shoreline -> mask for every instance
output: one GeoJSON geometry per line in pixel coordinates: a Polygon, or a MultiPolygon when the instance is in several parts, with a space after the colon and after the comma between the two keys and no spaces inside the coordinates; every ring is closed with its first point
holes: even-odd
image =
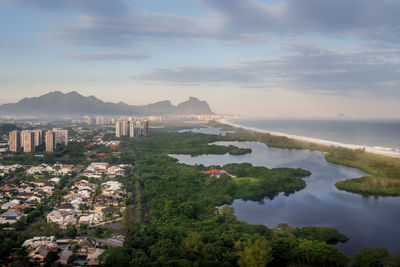
{"type": "Polygon", "coordinates": [[[370,153],[397,158],[400,158],[400,151],[395,151],[388,148],[375,147],[367,146],[352,144],[347,144],[334,141],[325,140],[295,135],[259,129],[254,127],[249,127],[238,124],[228,121],[224,119],[216,120],[217,123],[228,125],[234,127],[256,132],[262,133],[266,133],[277,136],[282,136],[293,139],[306,142],[322,145],[340,147],[354,150],[355,149],[365,149],[365,151],[370,153]]]}

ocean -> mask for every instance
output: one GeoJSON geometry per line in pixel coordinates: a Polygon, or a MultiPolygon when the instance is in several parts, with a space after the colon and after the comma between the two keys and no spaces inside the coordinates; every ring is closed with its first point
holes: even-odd
{"type": "Polygon", "coordinates": [[[305,137],[318,140],[323,140],[336,142],[341,144],[345,144],[375,148],[384,151],[400,152],[400,120],[277,120],[255,119],[246,119],[242,118],[229,120],[230,123],[244,127],[257,129],[270,132],[275,132],[300,137],[305,137]]]}

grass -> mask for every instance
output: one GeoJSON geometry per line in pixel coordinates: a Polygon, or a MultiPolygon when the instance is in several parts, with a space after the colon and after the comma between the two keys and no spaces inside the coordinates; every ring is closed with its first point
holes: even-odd
{"type": "Polygon", "coordinates": [[[366,177],[356,178],[343,181],[340,181],[335,184],[338,189],[343,190],[350,192],[357,193],[367,196],[369,195],[388,196],[400,196],[400,179],[380,178],[373,176],[368,176],[366,177]]]}

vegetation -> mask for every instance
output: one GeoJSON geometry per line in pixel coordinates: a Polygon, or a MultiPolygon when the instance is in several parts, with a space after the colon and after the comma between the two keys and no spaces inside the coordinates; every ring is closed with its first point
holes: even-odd
{"type": "Polygon", "coordinates": [[[144,186],[144,197],[148,211],[148,223],[133,223],[127,232],[124,245],[130,256],[130,264],[137,266],[264,266],[283,266],[287,264],[305,264],[323,266],[346,266],[350,260],[342,252],[327,243],[331,239],[324,236],[320,230],[310,231],[305,230],[296,234],[282,229],[274,231],[265,226],[248,224],[237,220],[231,207],[222,205],[229,204],[236,198],[250,199],[255,198],[260,199],[264,196],[273,197],[280,192],[291,192],[304,188],[304,182],[299,178],[309,175],[309,171],[298,169],[271,169],[255,167],[248,164],[231,164],[221,167],[239,177],[234,179],[228,176],[211,177],[203,172],[206,168],[202,166],[190,166],[178,163],[167,154],[185,150],[185,146],[195,140],[200,147],[192,146],[191,151],[198,153],[205,150],[210,138],[200,134],[170,132],[166,129],[157,129],[152,132],[152,137],[138,139],[121,144],[121,161],[126,157],[135,160],[135,170],[140,174],[137,178],[144,186]]]}
{"type": "MultiPolygon", "coordinates": [[[[135,162],[136,177],[117,178],[130,190],[124,201],[128,205],[123,215],[123,225],[126,230],[124,248],[109,248],[100,256],[100,261],[103,266],[296,266],[348,266],[350,260],[344,253],[332,246],[338,242],[347,242],[347,238],[336,230],[324,227],[313,227],[295,228],[282,224],[274,230],[262,225],[252,225],[240,221],[235,217],[233,208],[229,206],[234,199],[261,200],[266,197],[273,198],[280,193],[290,194],[305,187],[305,183],[301,178],[310,175],[309,171],[301,169],[280,168],[272,169],[245,164],[229,164],[219,167],[238,177],[236,178],[224,175],[219,178],[206,175],[204,166],[190,166],[179,163],[167,154],[180,153],[195,155],[206,154],[238,154],[251,152],[232,146],[226,147],[208,144],[218,141],[248,140],[262,142],[273,146],[284,147],[297,148],[317,149],[327,153],[327,160],[345,162],[350,166],[363,162],[365,169],[370,165],[362,154],[371,155],[362,151],[338,151],[334,148],[305,143],[294,140],[243,131],[229,134],[224,137],[190,133],[175,133],[176,127],[152,129],[152,137],[121,141],[119,157],[110,154],[102,160],[115,164],[135,162]],[[144,221],[144,214],[148,215],[144,221]]],[[[68,177],[64,177],[59,183],[57,192],[41,206],[29,212],[26,221],[20,222],[13,231],[0,230],[0,258],[6,258],[12,249],[19,246],[26,238],[36,235],[54,235],[58,238],[80,236],[76,228],[60,229],[57,225],[45,223],[43,219],[46,213],[62,201],[62,197],[70,186],[68,177]]],[[[383,249],[373,249],[360,250],[354,258],[354,266],[398,266],[400,255],[390,255],[383,249]]],[[[89,160],[82,147],[69,146],[60,150],[60,156],[57,160],[64,162],[72,162],[84,158],[83,164],[89,160]]],[[[104,228],[88,229],[95,237],[107,237],[114,233],[104,228]]],[[[53,159],[51,155],[45,155],[42,159],[22,155],[29,163],[38,162],[51,163],[53,159]]],[[[394,167],[385,160],[387,171],[382,171],[379,175],[391,175],[394,167]]],[[[94,148],[95,152],[108,149],[100,146],[94,148]]],[[[15,179],[27,179],[17,173],[15,179]]],[[[47,261],[52,262],[56,258],[51,255],[47,261]]],[[[9,157],[9,162],[16,160],[9,157]]],[[[371,160],[372,165],[378,161],[371,160]]]]}
{"type": "Polygon", "coordinates": [[[356,178],[343,181],[340,181],[335,184],[338,189],[361,194],[365,196],[371,195],[386,196],[400,196],[400,179],[380,178],[373,176],[365,176],[367,177],[356,178]]]}
{"type": "Polygon", "coordinates": [[[251,131],[226,125],[216,124],[225,130],[234,131],[233,133],[228,133],[223,139],[227,141],[255,141],[260,142],[272,147],[295,149],[302,149],[317,150],[323,152],[327,161],[333,163],[347,166],[357,168],[371,175],[371,176],[340,181],[336,185],[339,189],[361,194],[366,195],[375,195],[400,196],[400,159],[366,152],[361,149],[357,149],[353,150],[344,148],[329,146],[308,142],[291,139],[284,136],[276,136],[266,133],[251,131]]]}
{"type": "Polygon", "coordinates": [[[394,158],[368,153],[363,150],[348,150],[340,148],[332,148],[326,156],[326,159],[331,162],[358,168],[372,175],[359,178],[351,179],[337,182],[336,185],[339,189],[361,194],[366,195],[377,195],[400,196],[400,159],[394,158]]]}
{"type": "Polygon", "coordinates": [[[281,224],[277,227],[282,231],[289,232],[295,235],[296,237],[311,240],[315,240],[328,243],[329,244],[336,244],[339,242],[347,242],[348,238],[344,235],[340,233],[335,229],[326,227],[315,226],[311,226],[300,228],[293,228],[286,224],[281,224]]]}
{"type": "Polygon", "coordinates": [[[5,124],[0,125],[0,136],[6,135],[10,134],[8,133],[14,130],[19,130],[19,129],[16,125],[12,124],[5,123],[5,124]]]}
{"type": "MultiPolygon", "coordinates": [[[[252,200],[259,201],[268,196],[271,200],[281,192],[283,192],[287,195],[294,192],[305,188],[306,184],[300,177],[304,177],[312,174],[309,171],[301,169],[280,168],[270,169],[263,167],[255,167],[248,163],[243,163],[241,164],[228,164],[223,166],[222,168],[230,173],[235,175],[237,178],[233,179],[229,177],[225,177],[226,181],[234,199],[252,200]]],[[[210,178],[207,182],[213,182],[210,178]]],[[[222,187],[220,191],[224,191],[222,187]]]]}
{"type": "Polygon", "coordinates": [[[390,254],[386,248],[380,247],[373,247],[371,248],[365,248],[361,249],[358,253],[353,256],[354,262],[353,267],[377,267],[396,266],[400,266],[400,254],[390,254]]]}

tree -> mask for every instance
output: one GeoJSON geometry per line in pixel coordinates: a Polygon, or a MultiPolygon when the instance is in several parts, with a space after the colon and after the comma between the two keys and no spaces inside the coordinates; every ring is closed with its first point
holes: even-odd
{"type": "Polygon", "coordinates": [[[70,226],[69,224],[66,230],[66,236],[72,238],[72,239],[76,237],[78,230],[77,232],[77,228],[76,226],[71,224],[70,226]]]}
{"type": "Polygon", "coordinates": [[[157,239],[156,238],[156,234],[154,230],[148,225],[147,225],[140,223],[136,223],[129,229],[127,233],[125,238],[124,245],[125,246],[132,249],[141,249],[145,250],[155,243],[157,239]]]}
{"type": "Polygon", "coordinates": [[[273,260],[272,253],[272,249],[267,240],[262,238],[252,240],[240,241],[235,244],[235,248],[237,249],[237,254],[239,258],[237,262],[239,266],[244,267],[260,267],[267,266],[267,264],[273,260]]]}
{"type": "Polygon", "coordinates": [[[58,256],[57,252],[53,251],[49,251],[45,259],[44,260],[45,265],[43,266],[51,266],[51,264],[58,260],[59,257],[58,256]]]}
{"type": "Polygon", "coordinates": [[[315,241],[300,239],[298,247],[299,251],[299,257],[302,262],[303,263],[311,265],[324,266],[347,266],[349,260],[347,256],[342,252],[332,246],[325,243],[326,242],[315,241]]]}
{"type": "Polygon", "coordinates": [[[383,247],[375,247],[371,248],[365,248],[361,249],[358,253],[354,255],[354,262],[353,266],[358,267],[383,267],[388,265],[389,255],[389,253],[387,249],[383,247]]]}
{"type": "Polygon", "coordinates": [[[131,258],[131,256],[128,249],[124,247],[112,247],[103,252],[99,257],[99,262],[100,262],[102,266],[110,267],[117,266],[126,267],[130,266],[131,258]]]}
{"type": "Polygon", "coordinates": [[[122,224],[125,229],[127,229],[131,228],[134,223],[134,213],[132,207],[133,206],[127,206],[124,211],[123,213],[123,217],[122,224]]]}
{"type": "Polygon", "coordinates": [[[270,242],[272,248],[273,264],[275,266],[284,266],[290,263],[294,262],[299,252],[298,247],[298,241],[295,236],[291,233],[287,232],[279,232],[274,234],[270,242]]]}
{"type": "Polygon", "coordinates": [[[194,259],[198,257],[197,256],[201,255],[201,251],[204,245],[202,238],[200,234],[196,232],[192,232],[187,235],[187,237],[182,240],[181,246],[183,250],[183,256],[188,256],[190,259],[194,259]]]}

